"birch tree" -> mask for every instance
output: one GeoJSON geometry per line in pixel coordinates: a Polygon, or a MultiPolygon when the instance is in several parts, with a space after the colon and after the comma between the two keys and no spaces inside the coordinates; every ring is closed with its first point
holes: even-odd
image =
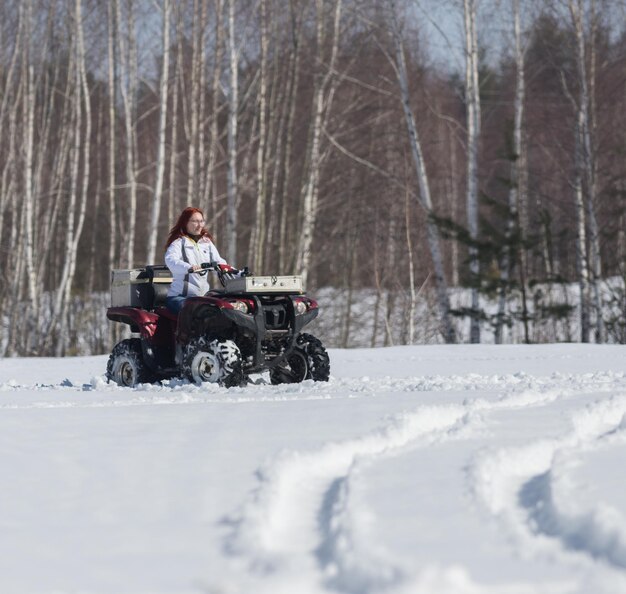
{"type": "Polygon", "coordinates": [[[237,137],[239,98],[238,76],[239,78],[238,55],[235,36],[235,0],[228,0],[228,48],[229,70],[228,109],[228,153],[227,176],[227,216],[226,225],[227,257],[230,262],[235,263],[237,256],[237,224],[238,188],[237,165],[238,150],[237,137]]]}
{"type": "Polygon", "coordinates": [[[204,26],[200,14],[200,4],[203,0],[193,0],[193,7],[192,30],[191,32],[192,42],[191,73],[191,91],[189,95],[189,109],[190,119],[188,143],[187,195],[191,201],[196,201],[197,181],[197,158],[199,135],[200,115],[199,110],[201,89],[200,82],[204,51],[202,44],[204,26]]]}
{"type": "Polygon", "coordinates": [[[136,162],[136,140],[135,119],[137,82],[137,62],[136,39],[134,11],[134,0],[128,0],[128,6],[126,34],[122,34],[120,25],[122,21],[120,6],[120,0],[113,0],[117,17],[117,27],[119,47],[119,59],[121,80],[120,87],[123,107],[126,147],[126,184],[128,196],[128,212],[127,227],[125,239],[126,246],[126,265],[131,269],[134,265],[134,257],[136,234],[137,195],[136,162]]]}
{"type": "Polygon", "coordinates": [[[35,97],[34,67],[31,61],[31,55],[30,46],[32,38],[32,0],[28,0],[20,5],[20,12],[25,21],[22,54],[22,83],[24,90],[22,95],[23,101],[22,111],[23,117],[22,123],[23,137],[22,143],[24,155],[23,171],[24,205],[25,254],[28,296],[35,320],[38,318],[38,297],[36,271],[34,260],[34,224],[33,163],[34,123],[35,97]]]}
{"type": "Polygon", "coordinates": [[[108,94],[109,131],[108,144],[108,191],[109,213],[109,227],[110,231],[109,242],[109,269],[114,269],[116,260],[117,234],[116,211],[116,193],[115,189],[116,183],[115,165],[116,145],[116,39],[115,31],[116,27],[116,16],[115,9],[116,5],[112,2],[107,2],[107,49],[108,63],[107,72],[108,94]]]}
{"type": "MultiPolygon", "coordinates": [[[[599,284],[602,272],[598,225],[596,215],[596,188],[595,159],[591,135],[592,119],[591,109],[592,99],[590,95],[588,82],[583,9],[583,0],[568,0],[568,5],[574,29],[576,42],[576,59],[579,89],[578,99],[575,103],[577,114],[577,145],[579,149],[577,156],[578,165],[582,170],[580,186],[584,180],[584,200],[589,233],[589,263],[590,273],[589,284],[593,296],[596,326],[596,342],[605,342],[605,332],[602,311],[602,304],[599,284]]],[[[587,266],[587,262],[583,261],[580,265],[587,266]]],[[[595,4],[592,0],[592,13],[595,4]]]]}
{"type": "Polygon", "coordinates": [[[213,216],[216,210],[217,188],[217,177],[215,169],[218,154],[219,138],[219,122],[218,118],[220,110],[220,81],[222,74],[222,62],[224,47],[223,11],[224,3],[220,0],[215,0],[214,4],[215,22],[215,29],[214,36],[215,48],[211,89],[211,111],[209,131],[209,148],[204,185],[205,194],[202,201],[203,209],[209,216],[213,216]]]}
{"type": "Polygon", "coordinates": [[[478,238],[478,162],[481,119],[480,92],[478,74],[478,47],[476,23],[476,0],[463,0],[465,45],[465,96],[467,139],[467,177],[466,181],[467,217],[470,238],[472,243],[469,247],[469,268],[472,279],[471,298],[471,305],[472,315],[470,325],[470,343],[480,343],[479,296],[479,289],[477,285],[480,272],[480,267],[476,242],[478,238]]]}
{"type": "Polygon", "coordinates": [[[302,26],[303,14],[295,0],[290,0],[291,44],[288,73],[287,92],[287,100],[284,107],[289,109],[286,118],[285,145],[282,174],[282,191],[280,197],[281,206],[278,239],[278,268],[282,271],[286,269],[288,260],[288,217],[289,195],[292,177],[292,160],[298,91],[301,70],[300,65],[302,41],[302,26]]]}
{"type": "Polygon", "coordinates": [[[590,287],[587,263],[587,243],[586,222],[583,187],[583,147],[581,130],[583,126],[581,109],[577,114],[575,132],[575,147],[573,188],[576,216],[576,260],[580,293],[580,332],[581,342],[589,342],[590,336],[590,287]]]}
{"type": "MultiPolygon", "coordinates": [[[[270,214],[267,224],[267,236],[264,242],[265,249],[264,262],[274,262],[277,255],[276,247],[280,253],[280,246],[276,244],[280,226],[279,205],[279,189],[282,181],[281,174],[284,166],[285,150],[285,133],[289,103],[289,90],[291,82],[291,64],[293,57],[291,51],[287,62],[289,66],[281,70],[282,61],[282,53],[275,47],[272,66],[273,74],[271,85],[271,93],[269,99],[269,112],[270,116],[267,146],[266,161],[273,160],[271,175],[271,184],[267,187],[268,201],[267,209],[270,214]]],[[[279,39],[284,22],[277,18],[273,18],[271,39],[279,39]]],[[[268,164],[265,172],[267,180],[270,168],[268,164]]]]}
{"type": "Polygon", "coordinates": [[[264,246],[266,234],[266,217],[267,171],[266,157],[267,129],[266,121],[267,115],[267,63],[268,45],[267,22],[267,7],[266,0],[259,0],[260,51],[260,72],[258,100],[259,123],[258,132],[257,161],[256,165],[257,173],[256,218],[252,233],[251,246],[253,270],[263,270],[264,246]]]}
{"type": "Polygon", "coordinates": [[[70,186],[67,213],[64,263],[60,282],[56,292],[53,312],[45,343],[45,345],[55,329],[57,339],[55,349],[55,356],[64,355],[68,338],[67,327],[65,320],[76,267],[78,247],[83,228],[87,206],[89,178],[89,163],[91,140],[91,104],[86,72],[82,9],[82,0],[75,0],[75,9],[74,51],[75,57],[73,61],[75,84],[73,91],[74,113],[73,122],[74,126],[73,143],[70,171],[70,186]],[[82,156],[82,177],[78,175],[82,156]]]}
{"type": "Polygon", "coordinates": [[[162,41],[163,51],[159,98],[159,117],[158,140],[156,170],[156,178],[153,197],[147,253],[147,263],[155,263],[155,256],[162,197],[165,168],[165,149],[169,79],[169,49],[170,11],[170,0],[163,0],[162,8],[162,41]]]}
{"type": "Polygon", "coordinates": [[[178,149],[179,98],[181,94],[181,83],[183,76],[183,42],[182,19],[181,11],[177,9],[176,20],[176,49],[175,72],[173,77],[172,90],[172,120],[170,141],[169,186],[168,215],[168,221],[174,221],[177,215],[176,210],[179,208],[177,192],[178,188],[177,183],[178,149]]]}
{"type": "Polygon", "coordinates": [[[401,34],[397,18],[396,8],[394,0],[389,0],[391,29],[395,51],[395,58],[394,67],[400,90],[400,95],[407,128],[413,163],[419,186],[418,199],[426,215],[427,240],[433,264],[439,312],[440,313],[444,339],[448,343],[456,342],[455,332],[451,319],[449,299],[442,255],[440,245],[439,231],[433,217],[433,207],[429,182],[418,132],[410,102],[407,70],[401,34]]]}
{"type": "Polygon", "coordinates": [[[193,200],[195,204],[201,203],[205,193],[204,182],[205,184],[206,152],[205,139],[206,117],[206,82],[207,76],[206,53],[206,35],[208,15],[208,0],[201,0],[200,13],[200,21],[202,25],[199,34],[199,65],[198,130],[197,135],[198,139],[197,164],[197,171],[196,175],[197,181],[193,200]]]}
{"type": "Polygon", "coordinates": [[[330,109],[334,90],[331,84],[333,80],[338,50],[342,0],[335,0],[332,36],[329,37],[326,26],[325,8],[328,3],[324,0],[315,0],[317,57],[318,61],[314,78],[314,86],[312,106],[312,113],[307,154],[307,171],[301,194],[302,214],[302,223],[297,252],[296,269],[302,275],[305,285],[308,280],[311,264],[311,252],[318,213],[319,183],[321,163],[321,137],[325,114],[330,109]],[[330,43],[330,54],[327,64],[323,63],[323,53],[326,43],[330,43]]]}

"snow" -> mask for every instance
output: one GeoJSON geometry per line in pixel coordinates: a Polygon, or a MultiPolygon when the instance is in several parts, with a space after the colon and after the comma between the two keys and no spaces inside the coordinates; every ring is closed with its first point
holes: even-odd
{"type": "Polygon", "coordinates": [[[0,359],[0,592],[49,594],[90,593],[320,594],[330,592],[353,594],[523,594],[624,593],[626,589],[626,477],[622,471],[626,448],[626,352],[622,346],[555,344],[531,346],[414,346],[331,351],[331,381],[274,387],[261,376],[248,388],[197,387],[179,380],[127,390],[104,382],[106,357],[0,359]]]}

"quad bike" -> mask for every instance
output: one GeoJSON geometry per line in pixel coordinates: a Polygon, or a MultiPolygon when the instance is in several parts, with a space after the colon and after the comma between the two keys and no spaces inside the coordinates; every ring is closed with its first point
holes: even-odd
{"type": "Polygon", "coordinates": [[[122,386],[132,387],[140,383],[154,382],[175,377],[183,377],[194,383],[210,382],[229,387],[245,385],[250,374],[268,371],[271,384],[296,383],[309,379],[328,382],[330,369],[329,356],[319,339],[300,331],[318,316],[318,303],[302,293],[300,277],[253,277],[245,270],[230,269],[226,274],[216,263],[207,263],[199,273],[216,272],[224,290],[211,290],[204,296],[187,298],[178,316],[164,306],[171,275],[166,266],[147,266],[136,271],[113,271],[127,273],[137,272],[131,282],[112,282],[112,306],[107,311],[108,319],[131,326],[131,338],[115,344],[107,364],[106,378],[122,386]],[[114,299],[114,291],[119,291],[120,286],[131,298],[114,299]]]}

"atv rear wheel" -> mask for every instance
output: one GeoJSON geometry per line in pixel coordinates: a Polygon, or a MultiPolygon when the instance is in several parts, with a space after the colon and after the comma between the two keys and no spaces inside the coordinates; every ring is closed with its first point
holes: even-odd
{"type": "Polygon", "coordinates": [[[114,347],[108,360],[106,376],[108,383],[112,381],[123,387],[134,387],[140,383],[147,383],[151,381],[151,374],[144,362],[142,352],[141,343],[140,339],[135,338],[122,340],[114,347]]]}
{"type": "Polygon", "coordinates": [[[231,387],[241,385],[245,379],[242,369],[242,360],[240,351],[236,344],[230,340],[211,339],[204,337],[199,337],[192,340],[184,349],[182,370],[185,376],[189,381],[198,384],[205,382],[218,383],[226,387],[231,387]]]}
{"type": "Polygon", "coordinates": [[[316,381],[328,381],[330,372],[330,361],[326,350],[321,341],[312,335],[303,333],[299,335],[296,342],[297,346],[284,362],[270,370],[270,382],[275,385],[283,383],[298,383],[308,379],[316,381]]]}

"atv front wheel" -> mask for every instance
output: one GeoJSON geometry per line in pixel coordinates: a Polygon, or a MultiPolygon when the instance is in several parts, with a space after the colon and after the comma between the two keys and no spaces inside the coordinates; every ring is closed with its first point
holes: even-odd
{"type": "Polygon", "coordinates": [[[297,346],[284,362],[270,370],[270,382],[275,385],[283,383],[298,383],[308,379],[316,381],[328,381],[330,373],[330,363],[328,354],[321,341],[312,335],[303,333],[299,335],[296,342],[297,346]]]}
{"type": "Polygon", "coordinates": [[[143,360],[141,344],[140,339],[135,338],[122,340],[114,347],[108,360],[106,376],[108,383],[112,381],[123,387],[135,387],[137,384],[150,382],[151,375],[143,360]]]}
{"type": "Polygon", "coordinates": [[[241,385],[244,379],[242,368],[242,360],[240,351],[236,344],[230,340],[209,339],[205,337],[198,337],[189,342],[184,351],[182,368],[185,376],[189,381],[198,384],[205,382],[218,383],[226,387],[231,387],[241,385]]]}

